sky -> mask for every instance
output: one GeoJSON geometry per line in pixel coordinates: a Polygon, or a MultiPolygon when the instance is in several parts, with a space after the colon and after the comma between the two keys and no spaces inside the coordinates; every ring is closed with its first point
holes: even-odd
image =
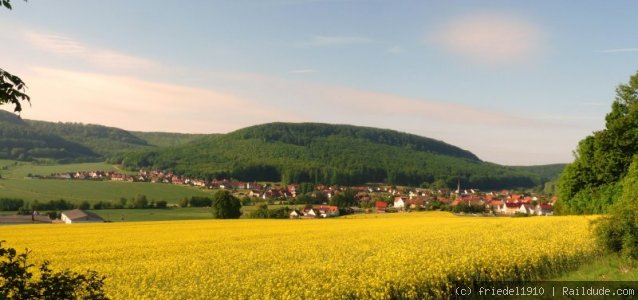
{"type": "MultiPolygon", "coordinates": [[[[579,139],[605,127],[604,118],[614,98],[616,86],[626,82],[638,69],[638,1],[504,1],[316,0],[152,1],[30,0],[26,2],[12,0],[13,10],[0,10],[0,67],[23,78],[32,100],[21,114],[24,119],[100,124],[129,130],[195,133],[226,133],[248,126],[271,122],[317,122],[386,128],[441,140],[475,153],[483,160],[506,165],[528,165],[571,162],[579,139]]],[[[8,104],[1,109],[13,110],[8,104]]]]}

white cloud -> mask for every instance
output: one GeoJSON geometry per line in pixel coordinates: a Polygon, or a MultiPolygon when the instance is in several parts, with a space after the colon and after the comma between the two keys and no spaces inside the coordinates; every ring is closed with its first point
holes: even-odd
{"type": "Polygon", "coordinates": [[[430,37],[431,41],[441,46],[446,50],[474,63],[487,64],[523,64],[528,63],[539,55],[544,49],[544,41],[543,34],[539,28],[532,23],[520,18],[504,14],[492,13],[483,13],[457,18],[446,24],[430,37]]]}
{"type": "Polygon", "coordinates": [[[316,47],[331,46],[335,46],[352,45],[372,43],[374,41],[370,38],[359,36],[315,36],[309,41],[302,44],[304,46],[316,47]]]}
{"type": "Polygon", "coordinates": [[[608,49],[600,51],[600,52],[605,53],[612,53],[629,52],[638,52],[638,48],[617,48],[615,49],[608,49]]]}
{"type": "Polygon", "coordinates": [[[93,48],[75,40],[61,35],[51,34],[45,34],[33,32],[26,32],[24,38],[32,45],[41,50],[58,55],[82,59],[92,65],[103,69],[130,70],[150,69],[157,65],[150,60],[129,55],[110,50],[104,49],[93,48]]]}
{"type": "Polygon", "coordinates": [[[131,130],[210,133],[217,132],[224,132],[259,123],[272,122],[280,119],[300,121],[294,117],[267,105],[247,99],[229,92],[147,81],[131,77],[43,68],[37,68],[24,75],[29,78],[30,88],[28,92],[32,99],[32,107],[23,113],[24,118],[41,120],[91,123],[118,127],[131,130]]]}
{"type": "Polygon", "coordinates": [[[404,49],[402,47],[398,46],[394,46],[388,49],[389,54],[390,53],[395,54],[399,54],[404,52],[404,49]]]}
{"type": "Polygon", "coordinates": [[[313,69],[300,69],[296,70],[291,70],[287,73],[294,74],[304,74],[317,73],[317,70],[313,69]]]}

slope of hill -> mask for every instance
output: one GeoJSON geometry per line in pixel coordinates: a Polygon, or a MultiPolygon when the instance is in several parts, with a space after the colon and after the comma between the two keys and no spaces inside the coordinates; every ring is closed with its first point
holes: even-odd
{"type": "Polygon", "coordinates": [[[211,136],[215,134],[191,134],[177,133],[155,132],[143,132],[131,131],[130,134],[144,141],[152,146],[161,147],[165,147],[176,146],[187,143],[206,136],[211,136]]]}
{"type": "Polygon", "coordinates": [[[102,161],[109,157],[133,150],[148,150],[167,145],[177,145],[191,141],[204,136],[187,134],[130,132],[117,128],[91,124],[51,122],[28,120],[22,120],[17,115],[0,109],[0,159],[11,159],[24,160],[43,159],[63,162],[102,161]]]}
{"type": "Polygon", "coordinates": [[[455,186],[459,179],[462,185],[481,188],[530,187],[541,183],[539,177],[526,172],[480,161],[475,155],[470,152],[440,141],[390,130],[344,125],[336,125],[309,123],[294,124],[290,123],[274,123],[244,128],[228,134],[203,138],[184,145],[156,150],[135,152],[124,155],[120,162],[129,168],[169,169],[188,176],[207,178],[233,178],[250,181],[310,182],[332,184],[358,184],[368,182],[387,182],[397,184],[422,185],[434,183],[455,186]]]}
{"type": "Polygon", "coordinates": [[[526,166],[511,166],[512,169],[522,171],[533,174],[539,177],[541,181],[545,182],[549,181],[553,181],[557,180],[567,165],[568,164],[547,164],[549,165],[526,166]]]}

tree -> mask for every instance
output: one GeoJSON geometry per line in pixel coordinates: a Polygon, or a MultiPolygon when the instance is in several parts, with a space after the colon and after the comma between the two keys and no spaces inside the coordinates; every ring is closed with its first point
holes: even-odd
{"type": "Polygon", "coordinates": [[[344,191],[339,193],[331,198],[330,203],[332,205],[337,206],[340,208],[344,208],[348,207],[355,206],[357,205],[356,192],[349,188],[344,191]]]}
{"type": "MultiPolygon", "coordinates": [[[[25,94],[26,86],[24,82],[17,76],[13,75],[0,67],[0,105],[5,104],[13,104],[15,108],[14,109],[15,112],[19,112],[22,110],[21,101],[25,101],[30,102],[30,97],[25,94]]],[[[12,9],[12,7],[9,0],[0,0],[0,5],[10,10],[12,9]]]]}
{"type": "Polygon", "coordinates": [[[133,202],[133,208],[142,209],[147,208],[148,206],[148,200],[146,196],[141,194],[138,194],[135,198],[133,202]]]}
{"type": "Polygon", "coordinates": [[[565,168],[558,182],[558,193],[561,203],[561,213],[598,213],[605,212],[608,206],[617,200],[620,194],[618,190],[619,183],[626,174],[632,161],[633,154],[638,153],[638,71],[629,78],[628,84],[621,84],[616,89],[616,97],[606,118],[606,128],[591,135],[580,141],[575,153],[575,160],[565,168]]]}
{"type": "Polygon", "coordinates": [[[35,266],[28,261],[29,250],[19,255],[15,249],[1,247],[4,241],[0,241],[0,299],[94,299],[99,300],[108,299],[103,290],[105,277],[101,276],[94,271],[88,271],[84,274],[64,270],[60,272],[54,272],[49,267],[49,262],[45,261],[39,268],[39,274],[35,274],[30,270],[35,266]]]}
{"type": "Polygon", "coordinates": [[[235,197],[228,191],[222,190],[217,190],[213,195],[212,208],[212,212],[214,217],[220,219],[238,219],[241,215],[241,204],[239,199],[235,197]]]}
{"type": "Polygon", "coordinates": [[[627,175],[622,181],[622,193],[619,200],[612,206],[608,215],[599,220],[599,224],[595,229],[599,244],[607,251],[620,254],[623,258],[634,259],[638,259],[638,199],[635,198],[638,191],[638,154],[634,158],[627,175]]]}

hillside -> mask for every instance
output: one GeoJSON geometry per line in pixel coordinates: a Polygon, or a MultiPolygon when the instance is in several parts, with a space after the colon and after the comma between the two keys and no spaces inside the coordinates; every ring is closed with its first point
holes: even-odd
{"type": "Polygon", "coordinates": [[[148,151],[138,151],[123,156],[120,162],[127,168],[169,169],[188,176],[207,178],[233,178],[249,181],[311,182],[333,184],[358,184],[368,182],[384,182],[411,185],[433,184],[455,186],[460,179],[462,185],[486,189],[506,187],[531,187],[541,183],[539,177],[527,172],[484,162],[470,152],[437,140],[391,130],[345,125],[335,125],[311,123],[273,123],[241,129],[228,134],[203,138],[184,145],[148,151]]]}
{"type": "Polygon", "coordinates": [[[19,119],[17,115],[0,109],[0,159],[33,160],[52,160],[62,162],[102,161],[109,157],[129,151],[153,149],[164,146],[177,145],[191,141],[204,136],[187,134],[130,132],[122,129],[93,124],[50,122],[19,119]]]}

